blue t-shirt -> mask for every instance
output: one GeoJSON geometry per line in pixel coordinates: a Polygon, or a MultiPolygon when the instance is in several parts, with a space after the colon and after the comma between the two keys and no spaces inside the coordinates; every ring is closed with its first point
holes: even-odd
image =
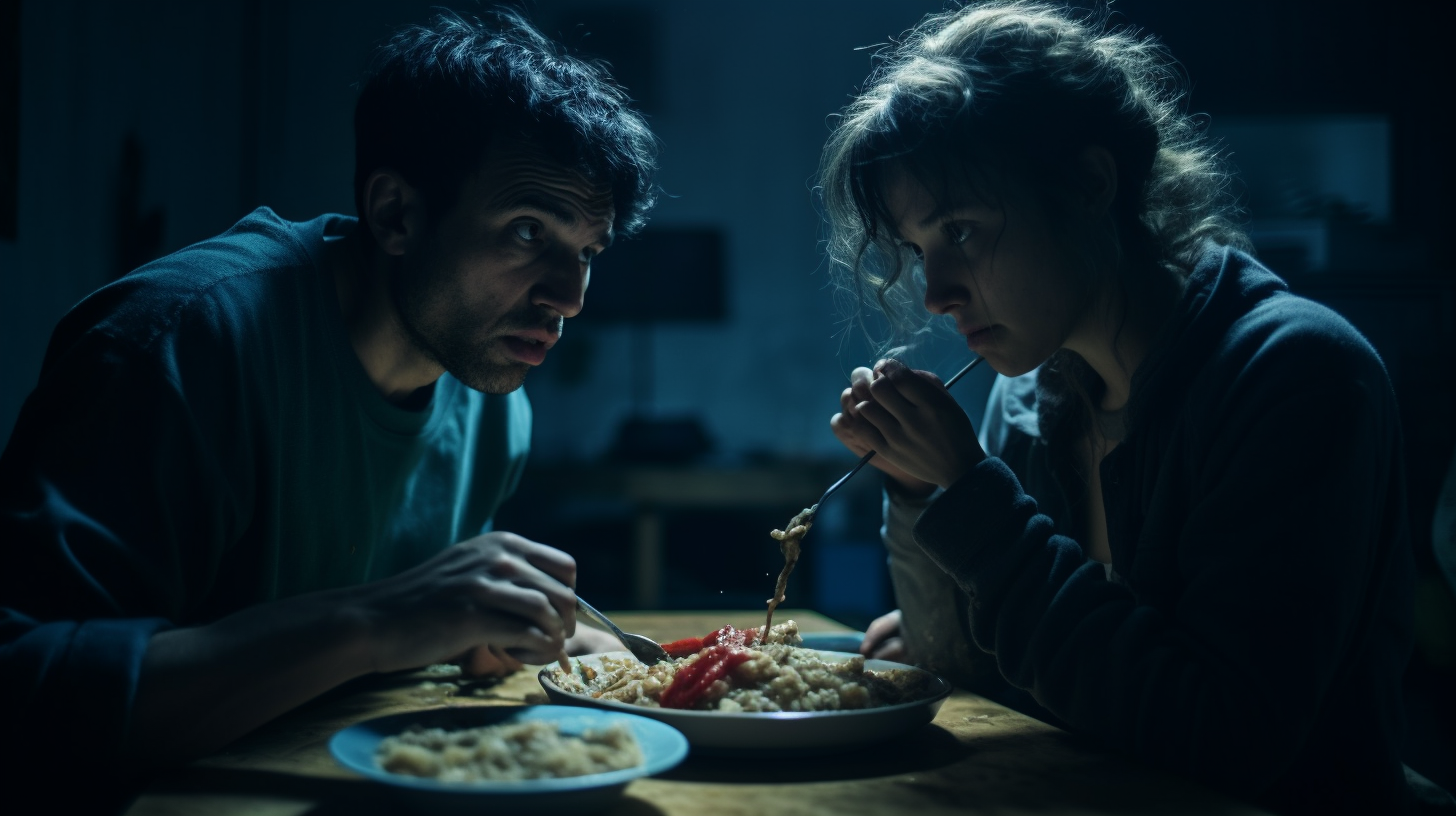
{"type": "MultiPolygon", "coordinates": [[[[222,234],[149,264],[81,301],[56,327],[37,386],[26,402],[0,464],[0,734],[39,739],[59,722],[83,727],[88,737],[78,746],[70,733],[48,748],[68,754],[82,746],[93,759],[120,745],[140,663],[150,635],[164,627],[204,624],[250,605],[304,593],[376,580],[420,563],[447,546],[488,529],[493,512],[515,487],[528,451],[531,415],[525,394],[481,395],[444,374],[421,410],[405,410],[385,400],[369,379],[347,338],[324,248],[356,227],[356,220],[333,214],[302,223],[286,222],[264,207],[222,234]]],[[[0,764],[12,765],[9,747],[0,752],[0,764]]]]}

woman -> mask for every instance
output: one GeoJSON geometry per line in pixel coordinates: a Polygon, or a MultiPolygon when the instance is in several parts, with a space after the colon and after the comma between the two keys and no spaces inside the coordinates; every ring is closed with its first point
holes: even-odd
{"type": "Polygon", "coordinates": [[[836,269],[858,301],[884,310],[893,324],[915,331],[920,300],[927,320],[950,322],[999,375],[979,434],[936,378],[891,360],[855,372],[831,427],[855,454],[874,449],[887,479],[886,537],[901,611],[873,626],[867,652],[901,635],[912,658],[978,690],[1009,682],[1073,730],[1283,812],[1398,812],[1404,805],[1400,679],[1411,645],[1411,568],[1396,403],[1382,364],[1369,344],[1337,314],[1300,298],[1244,251],[1248,242],[1227,218],[1218,163],[1181,107],[1173,65],[1158,45],[1044,5],[995,2],[929,17],[889,54],[845,112],[824,152],[821,179],[836,269]]]}

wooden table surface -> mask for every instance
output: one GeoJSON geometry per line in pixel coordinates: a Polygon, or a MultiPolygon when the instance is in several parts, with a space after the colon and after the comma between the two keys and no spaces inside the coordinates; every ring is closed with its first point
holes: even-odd
{"type": "MultiPolygon", "coordinates": [[[[873,748],[826,757],[771,761],[692,757],[668,774],[632,782],[610,816],[741,816],[908,813],[923,816],[942,814],[1258,814],[1264,812],[1184,779],[1096,749],[1061,730],[959,689],[947,700],[930,726],[873,748]]],[[[540,690],[533,668],[493,683],[471,683],[420,672],[360,679],[285,715],[220,752],[154,780],[126,813],[130,816],[367,816],[397,812],[397,805],[382,789],[335,764],[326,743],[337,730],[380,715],[440,706],[511,705],[537,701],[540,690]]],[[[760,623],[762,612],[637,612],[612,615],[623,627],[664,641],[699,634],[728,623],[744,628],[760,623]]],[[[784,609],[775,619],[798,621],[802,631],[846,631],[844,627],[814,612],[784,609]]]]}

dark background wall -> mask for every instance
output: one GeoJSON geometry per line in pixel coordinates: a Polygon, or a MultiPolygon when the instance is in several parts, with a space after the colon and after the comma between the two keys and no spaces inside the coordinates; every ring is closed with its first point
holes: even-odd
{"type": "MultiPolygon", "coordinates": [[[[702,467],[838,465],[844,455],[826,428],[847,371],[870,357],[865,343],[839,334],[809,190],[829,121],[867,74],[874,48],[942,6],[937,0],[817,0],[687,3],[658,0],[542,2],[526,7],[553,35],[614,62],[664,140],[658,225],[712,228],[723,236],[725,291],[721,321],[662,323],[648,331],[608,321],[571,327],[552,360],[527,383],[537,412],[536,458],[546,465],[602,463],[622,419],[634,411],[697,417],[714,444],[702,467]],[[645,366],[654,385],[650,405],[633,402],[645,366]]],[[[0,2],[0,439],[5,438],[36,376],[51,326],[79,298],[141,262],[217,233],[260,204],[298,220],[326,211],[351,212],[351,112],[355,81],[372,45],[399,24],[424,20],[438,0],[165,0],[128,4],[91,0],[0,2]]],[[[1351,1],[1127,0],[1113,4],[1119,18],[1159,34],[1193,78],[1190,104],[1214,122],[1376,122],[1387,146],[1349,158],[1354,169],[1380,168],[1388,180],[1386,209],[1375,216],[1333,201],[1304,202],[1305,212],[1249,212],[1252,221],[1293,215],[1326,230],[1329,260],[1319,269],[1271,244],[1267,256],[1296,289],[1340,309],[1372,339],[1393,372],[1407,434],[1412,522],[1423,578],[1422,682],[1449,682],[1456,653],[1448,597],[1430,558],[1430,513],[1456,438],[1456,325],[1451,255],[1443,249],[1452,214],[1453,160],[1440,116],[1451,78],[1435,39],[1442,29],[1351,1]]],[[[763,533],[798,508],[676,510],[663,518],[670,603],[701,606],[755,604],[777,556],[763,533]],[[749,553],[742,575],[728,581],[705,559],[726,547],[749,553]]],[[[819,557],[807,556],[790,596],[861,625],[890,604],[875,538],[873,480],[820,529],[819,557]]],[[[632,508],[611,499],[553,506],[551,486],[528,476],[521,500],[502,522],[576,551],[598,568],[582,579],[600,605],[629,605],[619,567],[632,537],[632,508]]],[[[961,364],[964,350],[947,341],[927,343],[916,359],[945,375],[961,364]]],[[[958,387],[958,398],[979,418],[991,373],[982,370],[958,387]]],[[[1450,703],[1414,709],[1417,724],[1452,718],[1450,703]]],[[[1236,162],[1256,156],[1258,145],[1229,143],[1236,162]]],[[[1456,768],[1447,742],[1437,761],[1456,768]]]]}

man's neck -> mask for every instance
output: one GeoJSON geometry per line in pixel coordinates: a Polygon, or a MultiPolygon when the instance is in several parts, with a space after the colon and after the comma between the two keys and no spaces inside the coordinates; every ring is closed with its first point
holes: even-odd
{"type": "Polygon", "coordinates": [[[330,245],[330,265],[343,322],[353,348],[371,381],[385,398],[394,404],[407,404],[419,390],[434,383],[443,372],[442,368],[422,354],[410,338],[388,288],[389,260],[365,245],[357,230],[330,245]]]}

